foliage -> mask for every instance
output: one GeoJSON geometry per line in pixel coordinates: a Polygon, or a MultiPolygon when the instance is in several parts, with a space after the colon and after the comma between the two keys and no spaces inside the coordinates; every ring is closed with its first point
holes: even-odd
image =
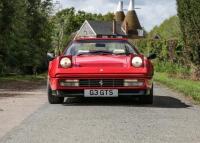
{"type": "Polygon", "coordinates": [[[21,30],[26,27],[23,25],[24,21],[24,20],[21,16],[21,14],[26,10],[23,8],[23,1],[18,0],[16,1],[10,1],[2,0],[1,3],[0,31],[0,50],[1,72],[3,72],[3,70],[8,70],[9,66],[9,65],[14,67],[20,64],[20,61],[15,62],[17,58],[18,58],[20,57],[19,53],[15,52],[17,51],[16,46],[19,46],[20,50],[24,48],[23,45],[24,40],[23,38],[25,33],[22,31],[21,30]],[[18,11],[18,7],[22,7],[19,9],[18,11]]]}
{"type": "Polygon", "coordinates": [[[159,82],[167,85],[172,88],[177,90],[183,93],[187,96],[191,96],[194,100],[200,102],[200,83],[199,81],[187,80],[182,79],[173,77],[172,76],[165,73],[156,73],[154,77],[155,80],[159,82]]]}
{"type": "Polygon", "coordinates": [[[187,57],[191,62],[193,64],[192,67],[194,70],[194,76],[198,79],[200,79],[200,21],[200,1],[198,0],[189,0],[191,1],[185,0],[177,0],[178,11],[178,15],[180,20],[181,29],[183,34],[183,39],[184,41],[186,54],[185,57],[187,57]]]}
{"type": "Polygon", "coordinates": [[[143,53],[148,54],[152,52],[157,53],[158,57],[156,64],[156,70],[161,71],[169,72],[178,75],[182,74],[183,78],[186,75],[194,79],[200,79],[200,22],[199,24],[200,18],[200,0],[193,0],[189,1],[185,0],[177,0],[178,10],[178,17],[174,16],[166,20],[159,26],[155,26],[152,31],[148,33],[147,39],[143,40],[136,41],[136,45],[141,48],[140,49],[143,53]]]}
{"type": "Polygon", "coordinates": [[[41,67],[45,65],[46,61],[46,54],[49,48],[51,48],[51,37],[52,27],[50,23],[49,24],[49,19],[47,18],[49,13],[49,9],[51,8],[51,1],[47,0],[43,2],[40,1],[42,0],[28,0],[27,19],[27,25],[29,28],[27,29],[28,33],[28,45],[29,49],[28,54],[29,52],[29,58],[26,64],[28,66],[33,68],[33,72],[36,72],[38,67],[41,67]]]}
{"type": "Polygon", "coordinates": [[[154,27],[152,31],[148,33],[148,35],[146,39],[135,41],[135,44],[139,47],[140,51],[146,54],[147,55],[150,53],[156,53],[158,58],[154,61],[155,69],[158,72],[163,72],[168,73],[171,75],[183,78],[187,78],[190,77],[191,72],[191,68],[187,65],[188,61],[187,62],[188,59],[184,57],[184,43],[182,39],[180,27],[179,23],[179,19],[176,15],[166,20],[159,26],[154,27]]]}
{"type": "Polygon", "coordinates": [[[105,14],[107,15],[87,13],[83,11],[77,11],[73,8],[68,8],[61,11],[52,16],[52,0],[1,0],[0,3],[0,68],[0,74],[15,73],[36,74],[38,71],[45,70],[47,66],[46,57],[46,53],[51,50],[55,50],[57,54],[66,46],[67,42],[73,38],[73,33],[77,31],[86,19],[89,20],[103,20],[108,21],[113,19],[113,14],[111,13],[105,14]]]}
{"type": "Polygon", "coordinates": [[[174,16],[170,17],[171,18],[165,20],[160,26],[155,26],[152,31],[148,34],[148,38],[150,38],[150,39],[155,37],[157,35],[162,39],[168,39],[179,38],[181,34],[181,31],[179,22],[179,18],[177,16],[174,16]]]}
{"type": "Polygon", "coordinates": [[[0,74],[11,73],[9,72],[24,73],[32,73],[38,71],[39,67],[44,67],[46,52],[51,46],[51,31],[52,29],[48,19],[51,8],[51,0],[8,0],[1,0],[0,3],[0,63],[0,74]]]}
{"type": "Polygon", "coordinates": [[[185,66],[179,63],[164,62],[160,62],[156,61],[155,64],[155,70],[158,72],[167,73],[172,77],[177,77],[182,79],[186,79],[190,76],[191,72],[190,68],[188,68],[185,66]]]}
{"type": "Polygon", "coordinates": [[[114,16],[113,13],[108,13],[104,15],[100,14],[95,14],[89,13],[82,11],[77,11],[72,7],[73,8],[68,8],[61,11],[57,13],[56,14],[51,20],[53,22],[54,26],[54,31],[53,42],[55,50],[55,51],[57,54],[62,51],[62,50],[67,44],[71,39],[73,37],[72,34],[72,33],[76,34],[75,33],[80,27],[84,22],[86,20],[106,21],[112,21],[114,16]]]}
{"type": "Polygon", "coordinates": [[[166,48],[169,48],[169,43],[167,43],[171,40],[177,42],[177,47],[180,52],[180,46],[183,46],[183,43],[180,35],[181,35],[180,27],[179,24],[179,20],[177,16],[174,16],[164,21],[160,26],[156,26],[147,34],[147,38],[144,39],[134,40],[134,43],[138,46],[140,51],[146,54],[148,54],[152,52],[157,53],[160,57],[161,59],[165,58],[169,58],[167,56],[168,49],[166,48]]]}

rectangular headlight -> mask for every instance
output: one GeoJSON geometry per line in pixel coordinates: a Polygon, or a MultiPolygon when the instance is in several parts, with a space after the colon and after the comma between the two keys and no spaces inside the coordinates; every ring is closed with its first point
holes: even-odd
{"type": "Polygon", "coordinates": [[[62,86],[65,87],[63,86],[68,87],[78,87],[79,85],[79,80],[60,80],[60,86],[62,86]]]}
{"type": "Polygon", "coordinates": [[[127,87],[139,87],[144,85],[144,81],[133,79],[125,79],[124,82],[124,86],[127,87]]]}

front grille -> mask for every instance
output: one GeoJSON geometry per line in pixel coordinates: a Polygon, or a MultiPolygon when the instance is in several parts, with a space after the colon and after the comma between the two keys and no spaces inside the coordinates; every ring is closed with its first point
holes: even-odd
{"type": "Polygon", "coordinates": [[[122,79],[88,79],[90,80],[85,79],[81,79],[80,81],[79,79],[79,86],[82,87],[123,87],[124,85],[124,80],[122,79]]]}

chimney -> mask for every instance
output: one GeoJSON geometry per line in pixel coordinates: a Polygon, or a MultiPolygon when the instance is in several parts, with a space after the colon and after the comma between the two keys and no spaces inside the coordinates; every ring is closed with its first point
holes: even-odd
{"type": "Polygon", "coordinates": [[[116,12],[119,12],[123,11],[123,1],[119,1],[118,6],[116,12]]]}
{"type": "Polygon", "coordinates": [[[125,15],[123,9],[123,1],[119,1],[117,9],[115,15],[115,20],[118,22],[123,22],[125,17],[125,15]]]}
{"type": "Polygon", "coordinates": [[[123,23],[122,27],[126,32],[126,28],[127,28],[128,34],[129,36],[138,35],[138,29],[142,29],[142,28],[139,21],[138,17],[134,8],[134,0],[130,0],[128,11],[125,18],[123,23]]]}
{"type": "Polygon", "coordinates": [[[114,35],[118,34],[116,32],[116,20],[113,20],[113,35],[114,35]]]}
{"type": "Polygon", "coordinates": [[[128,11],[131,11],[135,9],[135,0],[130,0],[129,7],[128,6],[128,11]]]}

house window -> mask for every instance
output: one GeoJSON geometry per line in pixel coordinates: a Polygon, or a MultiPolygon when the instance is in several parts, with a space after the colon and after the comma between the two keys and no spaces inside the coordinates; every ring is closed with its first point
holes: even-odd
{"type": "Polygon", "coordinates": [[[87,35],[88,35],[88,34],[86,30],[84,30],[84,34],[87,35]]]}
{"type": "Polygon", "coordinates": [[[138,33],[138,36],[143,37],[144,35],[144,30],[142,29],[137,29],[138,33]]]}

